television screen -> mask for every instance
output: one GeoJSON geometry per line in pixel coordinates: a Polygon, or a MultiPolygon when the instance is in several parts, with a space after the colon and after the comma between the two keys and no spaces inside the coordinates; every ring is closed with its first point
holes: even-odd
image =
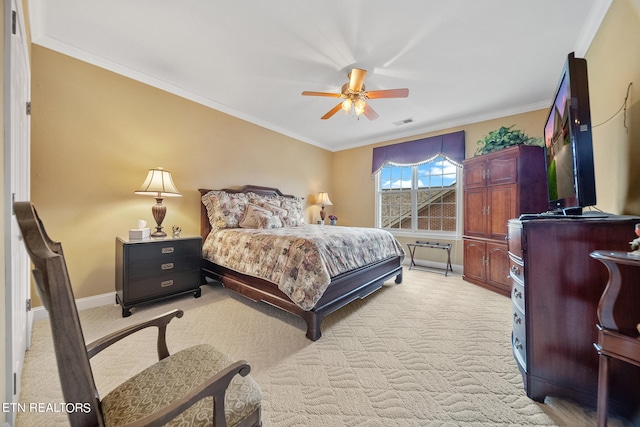
{"type": "Polygon", "coordinates": [[[581,213],[582,208],[595,205],[595,182],[587,74],[586,61],[570,53],[560,78],[544,129],[544,135],[546,159],[549,202],[550,209],[567,214],[581,213]]]}
{"type": "Polygon", "coordinates": [[[571,143],[569,124],[569,115],[567,99],[567,79],[563,76],[558,94],[555,100],[546,124],[544,134],[547,159],[547,168],[549,195],[549,200],[565,199],[575,197],[575,179],[573,163],[573,147],[571,143]]]}

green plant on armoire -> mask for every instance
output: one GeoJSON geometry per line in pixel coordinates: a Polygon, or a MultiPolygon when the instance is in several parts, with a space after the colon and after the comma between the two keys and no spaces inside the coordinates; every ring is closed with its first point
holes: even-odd
{"type": "Polygon", "coordinates": [[[543,144],[542,138],[533,138],[528,136],[520,130],[516,129],[512,129],[514,125],[508,127],[503,126],[496,130],[492,131],[482,139],[476,142],[479,146],[474,155],[481,155],[496,151],[515,145],[529,145],[542,146],[543,144]]]}

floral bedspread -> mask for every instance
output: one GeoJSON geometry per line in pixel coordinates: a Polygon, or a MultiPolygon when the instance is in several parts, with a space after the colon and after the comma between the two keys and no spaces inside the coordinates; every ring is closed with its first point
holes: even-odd
{"type": "Polygon", "coordinates": [[[245,274],[272,282],[294,302],[304,310],[311,310],[327,288],[332,278],[342,273],[382,260],[396,256],[404,256],[404,250],[396,239],[388,232],[384,230],[369,228],[311,225],[270,229],[223,229],[212,232],[205,241],[203,247],[203,256],[215,263],[245,274]]]}

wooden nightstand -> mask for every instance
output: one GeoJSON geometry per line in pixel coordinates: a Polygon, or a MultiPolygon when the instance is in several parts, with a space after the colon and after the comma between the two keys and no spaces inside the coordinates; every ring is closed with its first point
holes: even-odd
{"type": "Polygon", "coordinates": [[[116,242],[116,302],[122,306],[122,317],[131,316],[130,308],[136,305],[193,292],[195,299],[201,296],[201,253],[202,237],[169,238],[162,240],[130,240],[117,237],[116,242]]]}

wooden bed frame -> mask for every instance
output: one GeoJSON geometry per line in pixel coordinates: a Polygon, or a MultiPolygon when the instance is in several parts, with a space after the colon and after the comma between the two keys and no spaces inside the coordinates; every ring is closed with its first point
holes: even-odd
{"type": "MultiPolygon", "coordinates": [[[[305,311],[290,300],[288,296],[278,289],[277,285],[262,279],[242,274],[216,264],[206,259],[202,259],[202,269],[203,281],[207,277],[220,282],[227,288],[256,302],[263,301],[302,318],[307,324],[306,337],[316,342],[321,336],[321,322],[325,316],[357,299],[361,299],[381,288],[383,283],[395,276],[395,283],[400,284],[402,280],[402,257],[396,256],[334,277],[323,295],[311,311],[305,311]]],[[[230,193],[246,193],[251,192],[266,196],[273,196],[294,197],[282,194],[278,189],[274,188],[251,185],[247,185],[238,189],[225,189],[221,190],[230,193]]],[[[211,230],[205,206],[201,202],[201,234],[204,242],[211,230]]],[[[201,196],[212,190],[206,189],[199,189],[201,196]]]]}

